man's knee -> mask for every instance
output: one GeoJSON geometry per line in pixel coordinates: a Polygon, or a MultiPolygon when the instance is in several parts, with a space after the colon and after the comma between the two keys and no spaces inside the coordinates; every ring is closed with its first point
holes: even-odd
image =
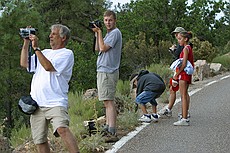
{"type": "Polygon", "coordinates": [[[69,131],[69,128],[65,127],[59,127],[59,129],[58,127],[56,131],[61,137],[66,135],[69,131]]]}

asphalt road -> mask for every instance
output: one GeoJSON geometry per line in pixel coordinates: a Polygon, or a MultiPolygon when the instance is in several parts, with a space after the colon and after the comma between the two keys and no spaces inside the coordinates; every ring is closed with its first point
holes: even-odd
{"type": "Polygon", "coordinates": [[[183,126],[179,127],[177,126],[173,126],[173,122],[177,121],[177,115],[180,110],[180,104],[174,106],[173,111],[173,116],[169,118],[161,118],[158,123],[151,123],[148,125],[135,136],[130,140],[123,145],[116,153],[230,153],[230,77],[225,78],[219,81],[204,87],[198,92],[197,92],[191,96],[190,115],[191,113],[190,126],[183,126]]]}

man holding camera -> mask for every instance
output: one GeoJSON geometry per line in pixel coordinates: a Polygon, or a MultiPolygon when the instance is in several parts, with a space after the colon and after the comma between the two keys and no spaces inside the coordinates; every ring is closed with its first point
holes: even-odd
{"type": "Polygon", "coordinates": [[[94,24],[95,27],[91,29],[95,32],[96,40],[95,50],[98,50],[99,52],[97,60],[97,84],[99,100],[104,101],[104,105],[106,110],[106,126],[105,130],[107,131],[107,135],[106,142],[117,141],[118,139],[116,136],[116,126],[117,114],[115,105],[114,101],[116,89],[116,85],[118,81],[119,77],[119,69],[121,56],[122,42],[122,35],[120,31],[116,26],[116,14],[112,11],[109,10],[104,13],[104,24],[106,28],[107,32],[103,40],[102,31],[102,30],[94,24]]]}
{"type": "Polygon", "coordinates": [[[53,128],[53,134],[57,137],[61,137],[70,153],[75,153],[79,152],[79,150],[76,139],[69,129],[69,116],[67,112],[68,106],[68,97],[67,93],[69,88],[68,83],[70,79],[72,74],[72,70],[74,63],[74,57],[73,52],[65,47],[70,37],[70,32],[69,28],[63,25],[59,24],[51,25],[51,32],[49,36],[51,49],[44,49],[42,52],[38,45],[38,37],[32,33],[28,37],[24,38],[24,43],[22,48],[20,62],[21,66],[28,69],[30,64],[30,70],[34,73],[31,84],[31,90],[30,94],[32,98],[36,101],[39,107],[30,117],[31,128],[33,140],[37,147],[39,153],[49,153],[50,150],[47,137],[48,135],[48,131],[49,123],[51,123],[53,128]],[[28,63],[28,52],[30,41],[32,45],[31,45],[35,52],[35,54],[31,56],[31,63],[28,63]]]}

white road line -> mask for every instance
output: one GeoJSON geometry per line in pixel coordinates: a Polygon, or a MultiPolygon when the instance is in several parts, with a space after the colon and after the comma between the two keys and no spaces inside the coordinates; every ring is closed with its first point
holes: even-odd
{"type": "MultiPolygon", "coordinates": [[[[136,135],[143,129],[148,125],[151,123],[142,123],[142,125],[136,128],[136,130],[129,133],[125,136],[123,137],[112,146],[112,149],[106,151],[105,153],[116,153],[122,146],[136,135]]],[[[225,76],[221,78],[218,80],[213,81],[208,83],[204,85],[204,87],[193,90],[190,92],[189,93],[190,96],[203,89],[203,88],[208,86],[214,83],[219,82],[219,81],[230,77],[230,75],[226,76],[225,76]]],[[[174,105],[181,101],[181,98],[179,98],[177,99],[176,100],[174,105]]],[[[167,107],[166,105],[165,107],[167,107]]]]}

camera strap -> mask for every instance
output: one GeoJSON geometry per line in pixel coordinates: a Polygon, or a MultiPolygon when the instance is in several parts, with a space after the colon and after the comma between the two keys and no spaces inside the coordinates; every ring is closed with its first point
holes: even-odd
{"type": "Polygon", "coordinates": [[[93,46],[93,53],[96,54],[95,51],[96,39],[95,35],[94,37],[93,46]]]}
{"type": "MultiPolygon", "coordinates": [[[[30,41],[28,52],[28,68],[30,74],[31,72],[31,63],[32,49],[32,42],[30,41]]],[[[37,66],[37,57],[35,53],[35,70],[37,66]]]]}
{"type": "Polygon", "coordinates": [[[29,44],[28,57],[28,67],[30,73],[31,70],[31,63],[32,49],[32,43],[31,40],[29,44]]]}

